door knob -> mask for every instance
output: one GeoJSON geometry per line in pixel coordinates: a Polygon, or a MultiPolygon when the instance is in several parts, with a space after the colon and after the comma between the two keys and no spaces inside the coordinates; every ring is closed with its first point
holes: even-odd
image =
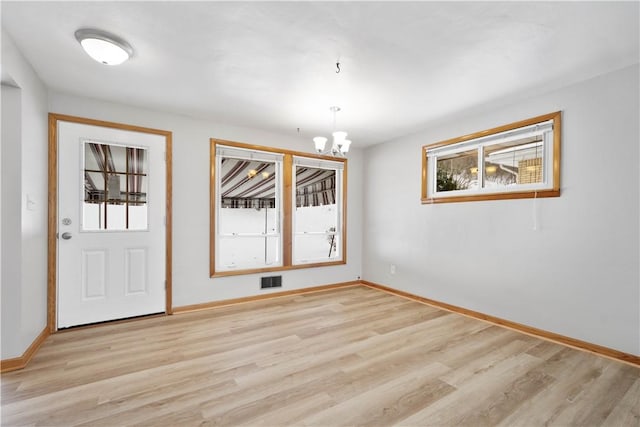
{"type": "Polygon", "coordinates": [[[72,237],[71,233],[67,232],[65,232],[61,235],[62,239],[67,240],[71,239],[72,237]]]}

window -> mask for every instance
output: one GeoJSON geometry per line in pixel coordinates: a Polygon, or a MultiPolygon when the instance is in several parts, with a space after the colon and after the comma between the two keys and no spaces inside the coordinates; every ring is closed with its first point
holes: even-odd
{"type": "Polygon", "coordinates": [[[435,203],[518,198],[555,197],[560,196],[560,111],[493,129],[425,146],[422,151],[423,172],[422,177],[422,203],[435,203]]]}
{"type": "Polygon", "coordinates": [[[212,139],[211,144],[211,277],[341,264],[345,263],[346,240],[345,219],[346,160],[212,139]]]}
{"type": "Polygon", "coordinates": [[[148,222],[147,215],[148,156],[147,149],[143,148],[84,141],[83,146],[83,178],[82,231],[146,230],[148,222]]]}
{"type": "Polygon", "coordinates": [[[282,265],[281,214],[282,162],[283,156],[271,153],[223,146],[218,146],[215,160],[220,179],[215,181],[218,206],[216,218],[217,242],[216,261],[217,271],[228,271],[238,269],[262,268],[282,265]]]}
{"type": "Polygon", "coordinates": [[[300,157],[294,157],[295,174],[293,173],[295,194],[295,205],[293,219],[293,264],[300,264],[341,260],[342,248],[340,244],[342,223],[342,177],[343,163],[300,157]]]}

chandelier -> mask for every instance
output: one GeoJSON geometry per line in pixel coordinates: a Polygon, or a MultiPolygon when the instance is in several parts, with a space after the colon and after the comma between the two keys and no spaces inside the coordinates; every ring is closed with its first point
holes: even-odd
{"type": "Polygon", "coordinates": [[[325,150],[326,145],[328,138],[321,136],[314,137],[313,139],[316,151],[320,154],[345,157],[350,147],[351,141],[347,139],[347,132],[341,131],[336,131],[336,113],[342,110],[337,106],[333,106],[329,108],[333,115],[333,130],[332,134],[333,140],[331,146],[325,150]]]}

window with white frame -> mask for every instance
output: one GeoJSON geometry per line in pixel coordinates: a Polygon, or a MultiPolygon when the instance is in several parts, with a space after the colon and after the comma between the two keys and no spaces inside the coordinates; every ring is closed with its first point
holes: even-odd
{"type": "Polygon", "coordinates": [[[557,112],[470,135],[423,147],[423,168],[422,199],[423,203],[451,202],[508,198],[549,197],[559,196],[560,148],[560,112],[557,112]]]}
{"type": "Polygon", "coordinates": [[[292,191],[295,204],[293,215],[293,264],[301,264],[331,261],[337,261],[342,259],[342,193],[343,167],[344,163],[312,158],[294,156],[293,161],[294,166],[292,191]]]}
{"type": "Polygon", "coordinates": [[[215,162],[219,177],[215,182],[216,203],[215,228],[215,270],[221,272],[239,269],[254,269],[282,266],[282,202],[281,198],[282,178],[282,163],[283,155],[279,154],[219,145],[216,150],[215,162]]]}

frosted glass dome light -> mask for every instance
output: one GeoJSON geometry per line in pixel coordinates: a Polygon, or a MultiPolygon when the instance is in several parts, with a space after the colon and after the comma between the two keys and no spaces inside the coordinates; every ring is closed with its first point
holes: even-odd
{"type": "Polygon", "coordinates": [[[75,36],[87,54],[96,61],[106,65],[117,65],[121,64],[130,58],[133,54],[133,49],[127,42],[118,37],[103,31],[94,29],[80,29],[75,32],[75,36]]]}

